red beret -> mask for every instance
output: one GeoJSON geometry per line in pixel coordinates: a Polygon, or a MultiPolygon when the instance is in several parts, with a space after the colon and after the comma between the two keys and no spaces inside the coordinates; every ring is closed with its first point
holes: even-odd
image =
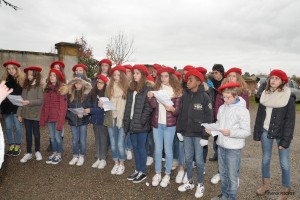
{"type": "Polygon", "coordinates": [[[235,68],[230,68],[224,75],[224,77],[227,77],[228,74],[232,72],[235,72],[241,75],[242,75],[242,70],[239,68],[233,67],[235,68]]]}
{"type": "Polygon", "coordinates": [[[203,74],[198,71],[194,69],[195,70],[192,70],[188,71],[185,75],[185,81],[187,82],[189,76],[193,76],[191,75],[198,77],[202,83],[203,81],[204,83],[204,78],[203,74]]]}
{"type": "Polygon", "coordinates": [[[99,76],[98,74],[98,79],[102,80],[105,84],[106,83],[110,80],[105,76],[100,74],[99,76]]]}
{"type": "Polygon", "coordinates": [[[174,73],[179,80],[183,77],[182,76],[180,72],[176,71],[174,72],[176,73],[174,73]]]}
{"type": "Polygon", "coordinates": [[[62,72],[54,68],[50,70],[49,74],[52,72],[54,72],[58,77],[61,82],[65,81],[64,80],[64,78],[62,72]]]}
{"type": "Polygon", "coordinates": [[[155,82],[154,78],[150,75],[149,74],[146,78],[146,80],[150,81],[155,82]]]}
{"type": "Polygon", "coordinates": [[[126,73],[126,68],[120,65],[118,65],[116,66],[110,70],[110,76],[112,76],[114,72],[114,71],[119,70],[117,71],[121,71],[125,73],[126,73]]]}
{"type": "Polygon", "coordinates": [[[132,66],[129,64],[125,64],[127,65],[121,65],[124,67],[127,69],[128,69],[132,70],[132,66]]]}
{"type": "Polygon", "coordinates": [[[74,73],[77,67],[82,67],[86,72],[87,70],[87,66],[83,64],[77,64],[73,66],[72,70],[74,73]]]}
{"type": "Polygon", "coordinates": [[[21,64],[16,61],[12,60],[9,60],[9,61],[3,63],[4,68],[5,67],[10,64],[14,65],[18,67],[21,67],[21,64]]]}
{"type": "Polygon", "coordinates": [[[153,68],[156,70],[158,70],[162,68],[163,67],[159,64],[153,64],[153,68]]]}
{"type": "Polygon", "coordinates": [[[222,91],[223,90],[227,88],[240,87],[240,84],[235,82],[229,82],[227,83],[222,85],[218,88],[218,92],[221,93],[222,91]]]}
{"type": "Polygon", "coordinates": [[[28,70],[34,70],[40,72],[42,71],[42,68],[38,66],[30,66],[24,69],[25,74],[28,70]]]}
{"type": "Polygon", "coordinates": [[[103,60],[99,61],[98,66],[101,66],[101,64],[105,63],[111,66],[112,66],[112,61],[108,59],[101,59],[103,60]]]}
{"type": "Polygon", "coordinates": [[[158,77],[161,73],[166,72],[174,74],[175,73],[175,69],[170,67],[163,67],[157,71],[157,75],[158,77]]]}
{"type": "Polygon", "coordinates": [[[200,72],[200,73],[205,74],[207,73],[207,69],[206,69],[203,67],[196,67],[195,69],[200,72]]]}
{"type": "Polygon", "coordinates": [[[135,70],[133,69],[138,69],[140,71],[145,73],[147,77],[149,74],[149,73],[147,69],[144,65],[138,64],[136,66],[135,64],[132,68],[132,72],[135,70]]]}
{"type": "Polygon", "coordinates": [[[183,71],[188,71],[196,69],[191,65],[186,65],[183,69],[183,71]]]}
{"type": "Polygon", "coordinates": [[[276,76],[282,79],[282,81],[285,81],[283,82],[288,83],[288,78],[285,72],[281,70],[275,69],[276,70],[272,70],[270,73],[270,76],[276,76]]]}
{"type": "Polygon", "coordinates": [[[50,66],[51,69],[54,68],[54,65],[58,65],[62,68],[64,69],[65,68],[65,64],[61,61],[54,61],[50,66]]]}

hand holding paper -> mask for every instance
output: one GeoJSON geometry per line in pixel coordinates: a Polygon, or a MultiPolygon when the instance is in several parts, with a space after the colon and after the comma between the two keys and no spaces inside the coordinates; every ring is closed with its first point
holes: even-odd
{"type": "Polygon", "coordinates": [[[7,97],[12,104],[18,106],[23,106],[23,99],[21,95],[8,95],[7,97]]]}
{"type": "Polygon", "coordinates": [[[159,103],[160,102],[162,104],[169,106],[173,106],[174,104],[171,100],[170,96],[168,95],[166,90],[160,90],[158,91],[150,91],[153,93],[159,103]]]}
{"type": "Polygon", "coordinates": [[[101,97],[97,96],[98,99],[100,103],[101,102],[102,102],[102,106],[104,110],[104,111],[115,110],[115,107],[113,103],[109,101],[110,100],[106,97],[101,97]]]}

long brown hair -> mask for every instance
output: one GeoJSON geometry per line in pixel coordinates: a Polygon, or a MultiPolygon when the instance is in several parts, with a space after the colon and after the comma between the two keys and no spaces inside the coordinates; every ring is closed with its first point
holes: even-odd
{"type": "MultiPolygon", "coordinates": [[[[50,74],[52,73],[49,73],[48,78],[47,76],[46,83],[45,92],[50,92],[52,90],[50,86],[53,84],[50,82],[50,74]]],[[[56,77],[56,83],[53,89],[54,91],[58,91],[60,87],[62,82],[60,80],[56,73],[54,73],[56,77]]]]}
{"type": "MultiPolygon", "coordinates": [[[[174,96],[174,97],[178,97],[182,95],[182,88],[180,83],[177,77],[172,73],[169,73],[168,71],[169,77],[169,85],[173,88],[174,96]]],[[[156,91],[160,89],[162,84],[160,75],[158,78],[157,76],[155,83],[154,87],[153,87],[156,91]]]]}
{"type": "MultiPolygon", "coordinates": [[[[270,76],[267,80],[267,84],[265,88],[265,91],[269,93],[272,92],[271,89],[270,80],[270,76]]],[[[281,86],[280,84],[276,90],[279,92],[282,92],[284,87],[287,83],[286,84],[283,80],[281,84],[281,86]]]]}
{"type": "Polygon", "coordinates": [[[144,87],[146,83],[146,74],[143,72],[139,70],[141,74],[141,79],[137,82],[133,80],[131,81],[130,86],[130,90],[133,91],[137,91],[137,93],[140,93],[144,87]]]}
{"type": "MultiPolygon", "coordinates": [[[[128,87],[128,80],[125,73],[123,71],[119,71],[120,73],[120,81],[118,82],[118,86],[120,87],[123,92],[122,98],[125,99],[126,99],[128,87]]],[[[113,95],[114,96],[113,86],[115,81],[113,79],[113,75],[112,78],[111,78],[107,87],[107,95],[110,99],[113,95]]]]}
{"type": "Polygon", "coordinates": [[[27,89],[28,91],[32,88],[36,88],[40,86],[41,84],[41,77],[42,79],[41,73],[35,70],[28,70],[26,73],[26,77],[24,82],[24,86],[23,89],[27,89]],[[28,72],[31,71],[33,72],[33,80],[31,81],[29,81],[28,76],[28,72]],[[36,84],[32,85],[34,81],[36,82],[34,83],[36,84]]]}
{"type": "MultiPolygon", "coordinates": [[[[250,94],[249,93],[249,92],[247,84],[242,76],[243,75],[239,75],[241,74],[235,72],[237,79],[237,83],[241,84],[240,85],[240,87],[238,89],[238,95],[240,95],[244,93],[250,94]]],[[[225,84],[229,82],[228,78],[224,78],[221,84],[221,85],[225,84]]]]}
{"type": "MultiPolygon", "coordinates": [[[[23,87],[24,83],[25,75],[20,69],[20,68],[14,65],[12,66],[15,68],[16,72],[16,73],[13,77],[20,86],[23,87]]],[[[6,66],[6,69],[3,76],[3,80],[7,80],[7,79],[9,75],[8,70],[7,72],[7,67],[13,64],[9,64],[8,66],[6,66]]]]}
{"type": "MultiPolygon", "coordinates": [[[[97,76],[101,74],[102,73],[102,69],[101,66],[98,67],[97,76]]],[[[107,77],[110,77],[110,74],[111,66],[109,65],[107,73],[107,77]]]]}

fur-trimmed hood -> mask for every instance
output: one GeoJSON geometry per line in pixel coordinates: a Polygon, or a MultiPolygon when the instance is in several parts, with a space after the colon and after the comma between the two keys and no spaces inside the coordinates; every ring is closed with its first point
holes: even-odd
{"type": "Polygon", "coordinates": [[[68,88],[66,84],[64,83],[62,83],[58,91],[61,95],[66,95],[68,92],[68,88]]]}
{"type": "Polygon", "coordinates": [[[68,91],[70,95],[72,93],[72,89],[75,84],[75,83],[80,82],[83,87],[84,94],[86,95],[90,92],[92,88],[91,83],[88,82],[78,77],[74,77],[68,84],[68,91]]]}

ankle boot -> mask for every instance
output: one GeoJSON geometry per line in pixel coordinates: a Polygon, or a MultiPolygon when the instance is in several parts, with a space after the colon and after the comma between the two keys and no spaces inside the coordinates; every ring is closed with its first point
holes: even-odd
{"type": "Polygon", "coordinates": [[[283,187],[280,193],[280,195],[277,200],[287,200],[288,196],[288,193],[292,190],[289,188],[283,187]]]}
{"type": "Polygon", "coordinates": [[[270,178],[263,178],[262,181],[263,181],[263,185],[258,189],[257,188],[256,194],[259,195],[263,195],[267,193],[269,191],[270,187],[270,178]]]}

